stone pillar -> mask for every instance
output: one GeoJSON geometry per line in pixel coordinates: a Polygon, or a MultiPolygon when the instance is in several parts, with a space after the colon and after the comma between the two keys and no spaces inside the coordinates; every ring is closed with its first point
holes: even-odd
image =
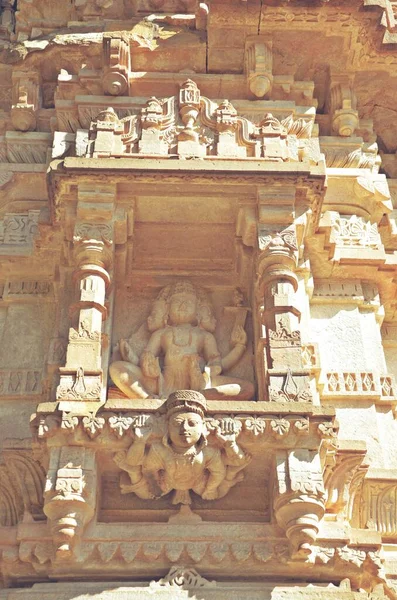
{"type": "Polygon", "coordinates": [[[70,328],[65,367],[60,369],[61,378],[57,393],[57,400],[102,400],[102,394],[102,323],[107,317],[107,308],[105,304],[106,293],[110,283],[110,273],[113,263],[113,202],[116,189],[111,185],[104,185],[99,188],[86,188],[82,185],[79,190],[79,200],[73,238],[73,255],[75,266],[73,277],[76,284],[78,297],[69,309],[73,326],[70,328]],[[90,219],[95,215],[95,222],[90,219]]]}
{"type": "Polygon", "coordinates": [[[70,559],[77,553],[78,545],[85,526],[95,514],[96,492],[95,450],[82,447],[70,446],[63,447],[52,447],[50,451],[50,461],[44,493],[44,513],[48,517],[54,546],[56,562],[70,559]]]}

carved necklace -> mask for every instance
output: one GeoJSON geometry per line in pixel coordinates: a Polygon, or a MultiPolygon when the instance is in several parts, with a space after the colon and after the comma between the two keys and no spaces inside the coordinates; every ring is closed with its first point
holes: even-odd
{"type": "Polygon", "coordinates": [[[198,453],[198,452],[195,446],[193,446],[185,451],[183,454],[178,453],[174,451],[171,445],[170,444],[171,451],[172,451],[175,462],[175,464],[180,466],[181,464],[182,466],[187,463],[188,463],[192,464],[195,460],[198,453]]]}
{"type": "Polygon", "coordinates": [[[173,341],[176,346],[183,347],[191,345],[192,341],[192,328],[187,329],[189,330],[181,328],[175,327],[173,329],[173,341]]]}

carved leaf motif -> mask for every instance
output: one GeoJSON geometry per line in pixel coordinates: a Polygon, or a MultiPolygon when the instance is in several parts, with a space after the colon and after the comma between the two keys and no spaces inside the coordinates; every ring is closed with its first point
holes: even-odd
{"type": "Polygon", "coordinates": [[[103,428],[105,424],[105,419],[102,417],[97,417],[92,412],[87,416],[83,417],[83,427],[86,432],[90,438],[94,438],[100,433],[103,428]]]}
{"type": "Polygon", "coordinates": [[[361,567],[366,557],[365,551],[359,550],[345,546],[345,547],[336,549],[340,559],[345,562],[349,562],[353,564],[359,568],[361,567]]]}
{"type": "Polygon", "coordinates": [[[216,562],[219,562],[223,560],[228,553],[229,547],[228,549],[228,544],[224,543],[211,543],[210,546],[210,551],[213,558],[216,562]]]}
{"type": "Polygon", "coordinates": [[[154,581],[150,581],[150,588],[157,589],[163,587],[185,589],[190,589],[216,586],[216,581],[210,581],[202,577],[194,568],[190,567],[173,566],[165,577],[159,580],[158,582],[154,581]]]}
{"type": "Polygon", "coordinates": [[[335,438],[336,436],[335,425],[331,422],[323,422],[318,425],[318,430],[320,434],[324,437],[335,438]]]}
{"type": "Polygon", "coordinates": [[[32,552],[34,548],[34,544],[31,542],[24,542],[22,541],[19,547],[19,551],[17,557],[16,555],[15,559],[19,559],[23,562],[31,562],[31,560],[32,552]]]}
{"type": "Polygon", "coordinates": [[[78,417],[72,414],[73,413],[68,413],[64,412],[62,415],[62,419],[61,426],[62,429],[67,429],[73,431],[78,425],[78,417]]]}
{"type": "Polygon", "coordinates": [[[34,555],[38,560],[40,564],[44,564],[50,561],[53,555],[53,546],[52,542],[38,542],[34,549],[34,555]]]}
{"type": "Polygon", "coordinates": [[[246,560],[250,557],[252,549],[252,544],[243,542],[239,542],[241,543],[236,543],[231,545],[231,550],[234,557],[238,562],[242,562],[246,560]]]}
{"type": "Polygon", "coordinates": [[[294,422],[294,427],[297,431],[299,433],[308,433],[309,431],[309,420],[307,419],[299,419],[294,422]]]}
{"type": "Polygon", "coordinates": [[[204,557],[207,551],[208,547],[208,543],[202,542],[195,543],[186,543],[186,550],[189,557],[195,562],[200,562],[204,557]]]}
{"type": "Polygon", "coordinates": [[[147,542],[142,545],[142,549],[144,554],[147,559],[152,560],[156,560],[162,553],[164,548],[164,544],[159,542],[147,542]]]}
{"type": "Polygon", "coordinates": [[[59,426],[60,422],[59,418],[52,415],[48,415],[40,418],[38,428],[38,437],[41,438],[50,437],[55,434],[59,426]]]}
{"type": "Polygon", "coordinates": [[[265,433],[266,428],[266,423],[265,419],[258,417],[250,417],[245,420],[245,429],[250,432],[255,436],[256,436],[260,435],[265,433]]]}
{"type": "Polygon", "coordinates": [[[140,549],[141,545],[140,543],[128,542],[122,542],[120,545],[120,551],[122,556],[126,563],[132,563],[135,559],[140,549]]]}
{"type": "Polygon", "coordinates": [[[81,561],[86,561],[93,553],[96,547],[96,544],[92,542],[84,542],[80,544],[79,553],[79,557],[81,561]]]}
{"type": "Polygon", "coordinates": [[[171,562],[175,562],[178,561],[184,549],[184,544],[181,542],[170,542],[165,544],[165,552],[167,557],[171,562]]]}
{"type": "Polygon", "coordinates": [[[270,425],[272,430],[276,436],[280,436],[281,437],[285,435],[289,432],[290,426],[290,422],[285,419],[281,418],[277,419],[275,419],[271,420],[270,425]]]}
{"type": "Polygon", "coordinates": [[[253,545],[253,551],[256,558],[258,560],[262,562],[266,562],[270,560],[272,557],[273,553],[273,549],[271,545],[266,543],[258,543],[253,545]]]}
{"type": "Polygon", "coordinates": [[[318,547],[314,547],[315,560],[322,563],[322,564],[326,564],[335,557],[335,548],[318,547]]]}
{"type": "Polygon", "coordinates": [[[112,415],[109,419],[109,426],[112,432],[120,439],[131,426],[133,422],[133,417],[127,416],[123,414],[119,414],[117,415],[112,415]]]}
{"type": "Polygon", "coordinates": [[[104,542],[98,544],[97,548],[101,558],[105,563],[107,563],[111,561],[115,555],[118,549],[119,545],[117,542],[104,542]]]}

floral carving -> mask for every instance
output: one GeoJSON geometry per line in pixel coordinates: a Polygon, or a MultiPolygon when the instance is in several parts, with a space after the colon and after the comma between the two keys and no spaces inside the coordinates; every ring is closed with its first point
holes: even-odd
{"type": "Polygon", "coordinates": [[[245,429],[250,432],[255,436],[263,435],[266,429],[266,420],[262,418],[258,417],[250,417],[245,420],[245,429]]]}
{"type": "Polygon", "coordinates": [[[123,437],[125,433],[129,430],[134,420],[133,417],[121,414],[117,414],[119,415],[114,415],[109,418],[109,426],[113,433],[119,438],[123,437]]]}
{"type": "Polygon", "coordinates": [[[272,419],[270,423],[270,426],[272,431],[276,437],[282,437],[288,433],[290,428],[290,422],[283,418],[278,418],[280,419],[272,419]]]}
{"type": "Polygon", "coordinates": [[[91,438],[95,438],[102,430],[105,424],[105,420],[103,417],[95,416],[95,414],[91,412],[88,416],[83,417],[82,421],[83,425],[83,428],[89,436],[91,438]]]}

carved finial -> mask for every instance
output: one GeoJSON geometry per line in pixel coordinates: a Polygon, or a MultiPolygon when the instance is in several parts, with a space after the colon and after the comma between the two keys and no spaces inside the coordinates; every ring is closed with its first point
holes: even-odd
{"type": "Polygon", "coordinates": [[[107,107],[107,108],[99,112],[95,119],[96,122],[100,122],[117,123],[117,124],[120,122],[118,117],[116,113],[112,107],[107,107]]]}

